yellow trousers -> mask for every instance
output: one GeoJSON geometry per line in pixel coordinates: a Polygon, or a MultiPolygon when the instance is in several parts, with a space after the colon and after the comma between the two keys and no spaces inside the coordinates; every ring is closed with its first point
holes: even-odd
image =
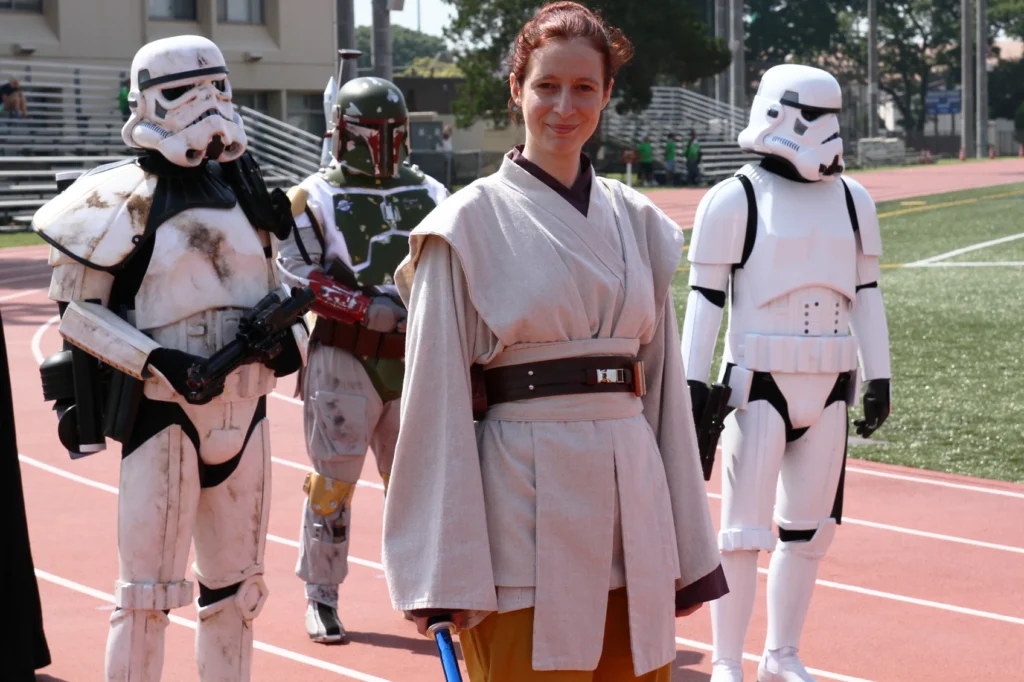
{"type": "Polygon", "coordinates": [[[671,664],[640,677],[634,676],[629,627],[626,592],[624,588],[610,592],[606,620],[603,650],[597,669],[593,671],[536,671],[532,670],[533,607],[502,614],[492,614],[474,628],[460,632],[459,638],[471,682],[671,682],[671,664]]]}

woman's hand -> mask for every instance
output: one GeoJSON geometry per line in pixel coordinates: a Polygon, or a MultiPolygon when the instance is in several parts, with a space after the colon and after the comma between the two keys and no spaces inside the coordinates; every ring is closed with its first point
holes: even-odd
{"type": "MultiPolygon", "coordinates": [[[[428,625],[428,620],[438,615],[442,615],[443,612],[435,609],[425,609],[411,612],[418,633],[429,638],[427,631],[428,625]]],[[[461,630],[464,619],[464,611],[457,611],[451,614],[451,620],[454,624],[457,632],[461,630]]]]}
{"type": "Polygon", "coordinates": [[[695,605],[681,610],[677,609],[675,613],[676,618],[686,617],[691,615],[695,613],[700,610],[704,603],[699,603],[695,605]]]}

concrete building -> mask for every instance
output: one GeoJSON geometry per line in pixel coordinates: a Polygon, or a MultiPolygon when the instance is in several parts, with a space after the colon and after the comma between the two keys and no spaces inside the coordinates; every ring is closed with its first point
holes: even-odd
{"type": "MultiPolygon", "coordinates": [[[[0,58],[56,63],[123,67],[127,73],[135,51],[148,41],[180,34],[204,35],[218,44],[227,59],[236,103],[246,105],[319,135],[324,131],[322,92],[335,67],[334,0],[269,0],[0,0],[0,58]]],[[[10,74],[0,73],[0,83],[9,79],[10,74]]]]}

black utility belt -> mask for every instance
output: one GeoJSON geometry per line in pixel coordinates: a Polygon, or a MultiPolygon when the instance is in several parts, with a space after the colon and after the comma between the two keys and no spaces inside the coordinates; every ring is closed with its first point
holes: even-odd
{"type": "Polygon", "coordinates": [[[474,420],[482,419],[489,406],[507,402],[562,395],[628,392],[640,397],[646,396],[646,380],[643,362],[633,357],[616,355],[575,357],[501,367],[485,370],[479,365],[474,365],[471,370],[474,420]]]}

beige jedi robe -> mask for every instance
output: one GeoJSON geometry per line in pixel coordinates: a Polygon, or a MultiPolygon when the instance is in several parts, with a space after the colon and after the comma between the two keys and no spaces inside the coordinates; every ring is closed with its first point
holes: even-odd
{"type": "Polygon", "coordinates": [[[495,175],[479,180],[440,205],[411,233],[410,254],[397,271],[395,281],[409,309],[406,374],[397,451],[385,505],[383,561],[394,609],[445,608],[470,610],[470,627],[488,614],[535,606],[533,661],[534,670],[594,670],[601,656],[608,589],[627,586],[635,674],[642,675],[675,659],[674,592],[717,569],[720,559],[700,468],[670,283],[681,258],[684,237],[679,228],[642,195],[619,183],[594,180],[587,218],[546,185],[507,158],[495,175]],[[641,400],[630,393],[550,397],[493,406],[484,422],[473,424],[469,366],[475,362],[490,367],[556,358],[597,354],[637,354],[646,364],[648,395],[641,400]]]}

